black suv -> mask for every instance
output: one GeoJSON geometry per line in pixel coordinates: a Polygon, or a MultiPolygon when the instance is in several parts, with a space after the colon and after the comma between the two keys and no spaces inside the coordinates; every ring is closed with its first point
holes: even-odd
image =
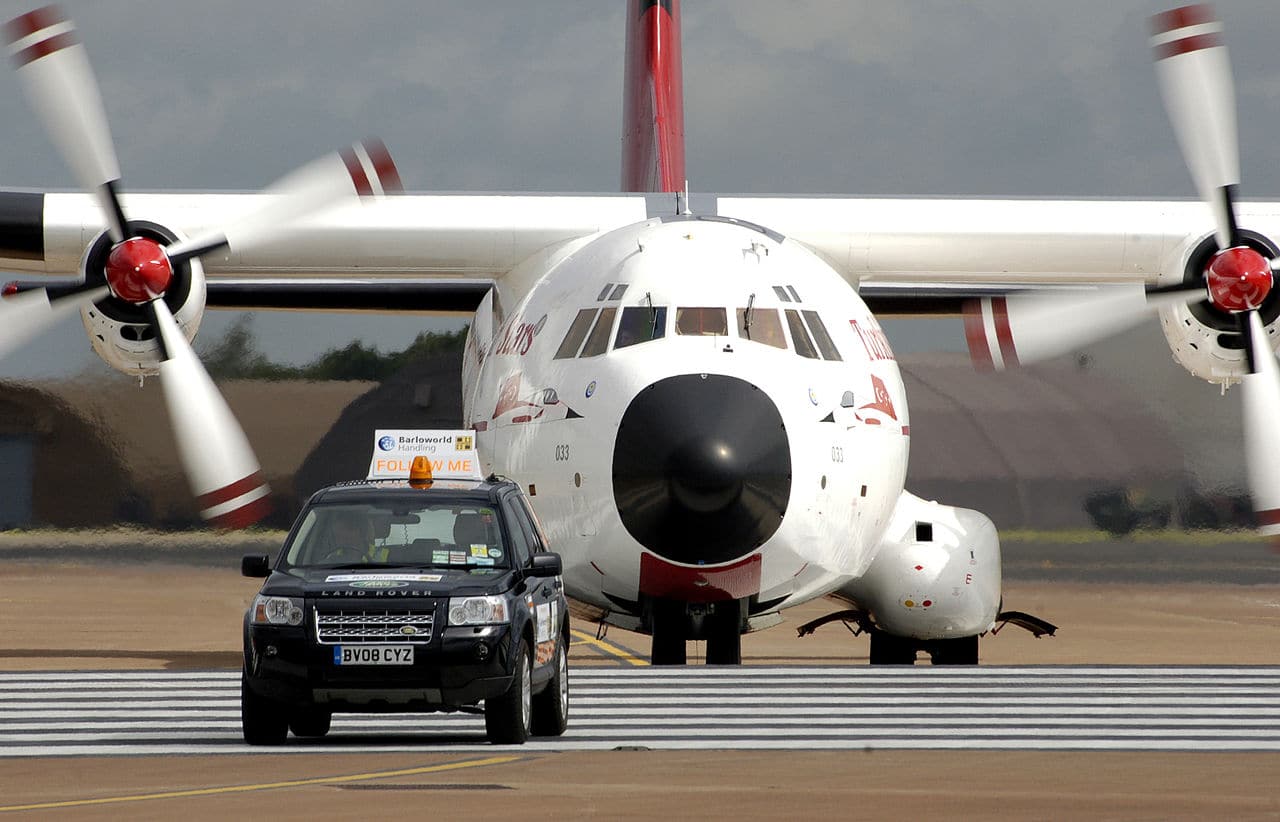
{"type": "Polygon", "coordinates": [[[283,744],[289,730],[299,737],[325,736],[334,712],[482,711],[491,743],[521,744],[531,735],[561,735],[567,725],[569,621],[559,555],[548,551],[542,530],[520,488],[513,482],[492,477],[485,481],[437,481],[425,489],[402,482],[343,483],[316,492],[299,515],[272,569],[268,555],[246,555],[241,566],[245,576],[267,578],[245,617],[241,715],[244,739],[252,745],[283,744]]]}

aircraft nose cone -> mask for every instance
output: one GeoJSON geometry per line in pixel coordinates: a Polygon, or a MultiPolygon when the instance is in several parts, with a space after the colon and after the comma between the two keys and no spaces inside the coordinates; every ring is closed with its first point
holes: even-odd
{"type": "Polygon", "coordinates": [[[780,413],[766,393],[742,379],[720,375],[681,375],[660,380],[639,392],[623,415],[616,438],[613,466],[614,497],[622,522],[632,536],[649,550],[671,561],[689,564],[729,562],[751,552],[775,533],[785,513],[791,484],[791,463],[788,439],[780,413]]]}

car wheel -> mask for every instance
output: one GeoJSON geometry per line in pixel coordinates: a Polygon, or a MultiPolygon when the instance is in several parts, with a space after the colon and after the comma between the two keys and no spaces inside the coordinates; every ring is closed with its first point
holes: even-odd
{"type": "Polygon", "coordinates": [[[288,728],[287,715],[282,706],[253,692],[247,681],[247,676],[242,670],[241,695],[241,714],[243,738],[249,745],[282,745],[286,739],[288,728]]]}
{"type": "Polygon", "coordinates": [[[492,744],[523,744],[530,734],[532,710],[531,679],[531,656],[525,642],[522,638],[516,645],[513,680],[507,692],[498,697],[485,700],[484,706],[487,737],[492,744]]]}
{"type": "Polygon", "coordinates": [[[532,730],[535,736],[561,736],[567,728],[569,687],[568,673],[567,641],[563,636],[558,643],[555,662],[555,673],[545,689],[533,698],[532,730]]]}
{"type": "Polygon", "coordinates": [[[295,713],[289,720],[289,728],[296,737],[323,737],[330,731],[332,715],[327,711],[312,709],[295,713]]]}

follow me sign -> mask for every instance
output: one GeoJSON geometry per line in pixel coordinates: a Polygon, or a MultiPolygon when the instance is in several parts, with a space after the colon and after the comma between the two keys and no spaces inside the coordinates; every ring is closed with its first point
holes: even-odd
{"type": "Polygon", "coordinates": [[[437,479],[460,478],[482,479],[476,450],[474,432],[469,430],[433,430],[377,429],[374,434],[374,441],[368,479],[407,479],[414,457],[424,456],[431,460],[433,474],[437,479]]]}

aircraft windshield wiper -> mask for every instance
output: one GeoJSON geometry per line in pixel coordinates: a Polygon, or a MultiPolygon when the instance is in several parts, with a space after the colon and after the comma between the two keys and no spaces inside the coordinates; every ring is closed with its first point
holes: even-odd
{"type": "Polygon", "coordinates": [[[744,334],[747,339],[751,341],[751,329],[754,307],[755,293],[751,293],[748,299],[747,305],[744,316],[744,334]]]}

